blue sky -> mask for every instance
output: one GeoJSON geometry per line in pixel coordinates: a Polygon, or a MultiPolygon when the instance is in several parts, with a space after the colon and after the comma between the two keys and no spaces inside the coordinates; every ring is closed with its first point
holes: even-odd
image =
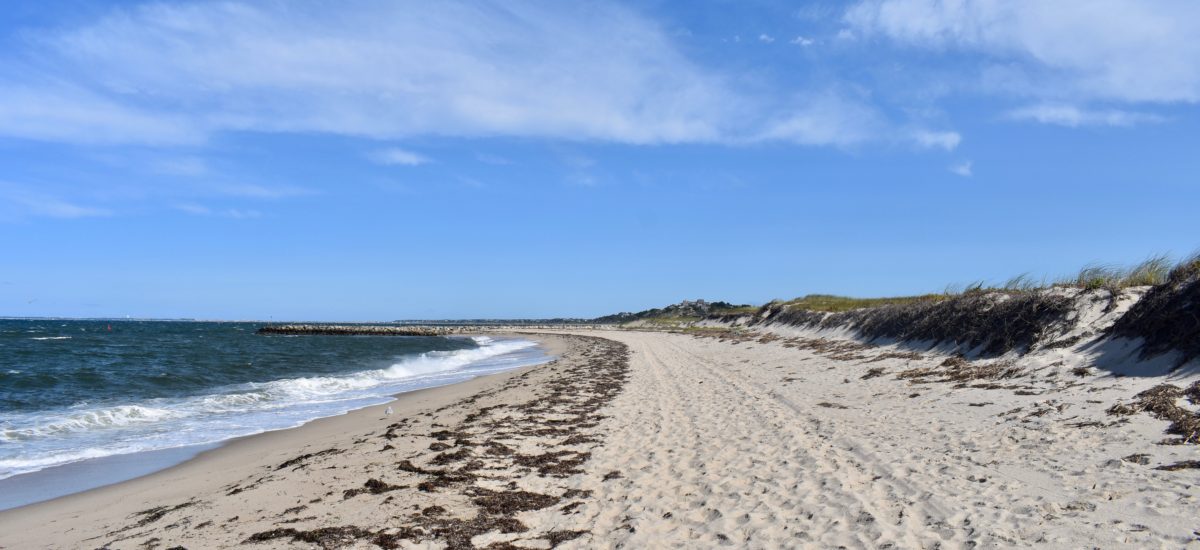
{"type": "Polygon", "coordinates": [[[1187,254],[1200,244],[1195,231],[1200,169],[1200,5],[1189,1],[864,0],[855,2],[312,2],[85,2],[62,0],[5,6],[0,33],[0,315],[135,316],[357,320],[476,317],[591,316],[701,297],[754,303],[818,292],[869,296],[938,291],[951,283],[1070,273],[1089,262],[1133,263],[1153,253],[1187,254]]]}

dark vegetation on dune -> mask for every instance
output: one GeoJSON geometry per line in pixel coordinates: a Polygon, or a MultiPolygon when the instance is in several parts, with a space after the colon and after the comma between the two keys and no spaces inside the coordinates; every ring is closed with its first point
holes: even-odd
{"type": "Polygon", "coordinates": [[[1109,335],[1143,339],[1142,358],[1173,351],[1181,352],[1180,364],[1200,357],[1200,257],[1192,257],[1174,266],[1166,256],[1159,255],[1127,268],[1099,265],[1085,266],[1077,275],[1052,281],[1039,281],[1025,275],[1012,278],[1001,286],[986,287],[982,281],[968,286],[966,290],[914,296],[874,298],[857,298],[829,295],[810,295],[787,301],[774,301],[752,311],[743,308],[714,311],[706,319],[725,323],[778,324],[821,329],[849,329],[868,340],[887,339],[976,350],[982,355],[998,355],[1011,351],[1026,351],[1046,341],[1046,336],[1073,328],[1075,300],[1060,289],[1075,289],[1108,298],[1110,309],[1124,290],[1133,287],[1150,287],[1146,294],[1110,328],[1109,335]]]}
{"type": "Polygon", "coordinates": [[[1142,339],[1141,356],[1145,358],[1173,351],[1180,352],[1179,365],[1200,357],[1200,257],[1194,257],[1172,270],[1165,282],[1153,287],[1116,322],[1111,329],[1112,336],[1142,339]]]}
{"type": "Polygon", "coordinates": [[[679,303],[660,308],[649,309],[635,313],[625,312],[599,317],[588,322],[599,324],[617,324],[650,319],[698,320],[713,315],[724,315],[734,311],[752,312],[757,308],[749,305],[737,305],[725,302],[707,302],[703,300],[692,301],[686,300],[679,303]]]}
{"type": "Polygon", "coordinates": [[[1038,343],[1048,330],[1069,324],[1073,301],[1066,296],[1043,291],[990,291],[976,290],[957,295],[924,298],[835,312],[823,312],[782,305],[767,304],[762,313],[765,321],[803,327],[849,329],[870,340],[884,338],[976,349],[983,355],[998,355],[1011,350],[1027,349],[1038,343]]]}

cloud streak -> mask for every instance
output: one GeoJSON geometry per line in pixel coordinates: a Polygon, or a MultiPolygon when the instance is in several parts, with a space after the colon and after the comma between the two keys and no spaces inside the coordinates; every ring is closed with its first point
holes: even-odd
{"type": "Polygon", "coordinates": [[[925,148],[938,148],[948,151],[954,151],[963,139],[959,133],[951,131],[944,131],[940,132],[923,130],[914,131],[912,136],[915,143],[919,146],[925,148]]]}
{"type": "Polygon", "coordinates": [[[962,177],[971,177],[973,174],[973,165],[972,161],[968,160],[963,162],[955,163],[948,167],[948,170],[952,173],[962,177]]]}
{"type": "MultiPolygon", "coordinates": [[[[415,136],[510,137],[645,144],[708,143],[740,144],[770,140],[817,146],[842,146],[886,137],[888,121],[859,99],[822,97],[824,112],[760,89],[738,89],[737,78],[700,65],[681,52],[672,33],[633,10],[613,3],[562,4],[519,1],[497,5],[451,0],[441,2],[361,0],[333,3],[300,0],[296,2],[229,2],[133,5],[70,28],[43,30],[27,43],[27,51],[0,58],[0,136],[88,144],[197,144],[222,131],[321,133],[377,139],[401,139],[415,136]]],[[[420,164],[399,157],[395,165],[420,164]]]]}
{"type": "Polygon", "coordinates": [[[203,216],[222,217],[234,219],[257,219],[263,215],[260,211],[252,209],[240,209],[236,208],[220,209],[213,209],[203,205],[194,203],[180,203],[172,206],[177,210],[190,214],[198,216],[203,216]]]}
{"type": "Polygon", "coordinates": [[[1006,113],[1006,118],[1019,121],[1031,121],[1040,123],[1070,127],[1091,126],[1105,126],[1126,127],[1142,124],[1164,122],[1165,118],[1154,114],[1113,109],[1103,110],[1090,110],[1071,105],[1057,104],[1038,104],[1012,110],[1006,113]]]}
{"type": "Polygon", "coordinates": [[[111,216],[113,212],[107,209],[84,205],[68,201],[53,195],[32,190],[26,187],[0,182],[0,219],[20,219],[30,217],[46,217],[62,219],[68,219],[111,216]]]}
{"type": "Polygon", "coordinates": [[[1010,75],[1009,80],[1025,80],[1025,84],[1012,91],[1023,95],[1062,100],[1066,98],[1130,102],[1200,102],[1200,53],[1200,4],[1189,0],[1067,0],[1048,2],[1037,0],[866,0],[850,8],[844,17],[849,30],[867,37],[879,37],[909,46],[944,51],[969,52],[985,55],[1010,75]]]}
{"type": "Polygon", "coordinates": [[[429,163],[429,159],[422,155],[402,149],[396,148],[390,148],[373,152],[369,157],[374,161],[380,164],[387,165],[416,166],[429,163]]]}
{"type": "Polygon", "coordinates": [[[596,4],[569,10],[563,5],[515,2],[501,8],[470,2],[393,2],[358,0],[345,2],[151,4],[115,11],[100,20],[66,31],[48,33],[39,40],[38,72],[69,76],[82,91],[73,98],[40,100],[36,90],[20,92],[0,114],[0,131],[21,137],[70,140],[76,128],[120,129],[111,140],[178,141],[216,131],[319,132],[384,139],[420,135],[482,136],[505,135],[644,143],[712,141],[722,137],[729,105],[739,103],[723,83],[682,56],[656,25],[619,6],[596,4]],[[160,123],[162,113],[181,114],[184,124],[160,123]],[[61,107],[74,106],[66,115],[51,115],[61,107]]]}

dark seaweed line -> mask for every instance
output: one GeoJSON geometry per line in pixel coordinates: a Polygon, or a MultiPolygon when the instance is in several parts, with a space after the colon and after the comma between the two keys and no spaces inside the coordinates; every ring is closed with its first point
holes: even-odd
{"type": "MultiPolygon", "coordinates": [[[[574,501],[563,507],[563,514],[572,513],[591,492],[568,490],[557,496],[521,490],[515,480],[509,482],[506,490],[498,491],[479,486],[476,482],[482,479],[497,480],[497,471],[513,474],[513,479],[536,473],[540,477],[565,478],[582,472],[592,453],[579,447],[593,448],[600,441],[591,432],[603,417],[596,413],[621,391],[628,375],[628,349],[622,344],[593,337],[576,337],[580,343],[579,361],[547,365],[560,371],[539,387],[541,395],[524,403],[477,408],[454,427],[429,433],[431,451],[439,453],[428,459],[428,466],[420,466],[407,459],[396,464],[397,470],[423,479],[416,487],[425,492],[455,491],[464,496],[476,507],[476,515],[468,519],[444,517],[446,510],[432,505],[391,525],[365,528],[349,524],[311,529],[279,528],[250,535],[243,544],[280,540],[315,544],[323,548],[336,548],[366,540],[381,548],[399,548],[401,541],[441,541],[453,550],[474,548],[472,538],[489,532],[522,533],[530,529],[516,518],[517,513],[548,508],[566,500],[574,501]],[[526,438],[561,438],[557,446],[565,448],[534,455],[522,454],[513,450],[526,438]]],[[[395,485],[373,478],[361,486],[345,490],[343,499],[356,498],[364,494],[379,495],[409,486],[395,485]]],[[[529,372],[515,377],[499,389],[482,392],[451,406],[471,406],[481,398],[528,383],[529,372]]],[[[586,535],[587,531],[561,530],[537,535],[553,546],[586,535]]],[[[389,440],[406,427],[404,422],[391,425],[380,437],[389,440]]],[[[486,547],[495,550],[517,547],[508,543],[494,543],[486,547]]]]}

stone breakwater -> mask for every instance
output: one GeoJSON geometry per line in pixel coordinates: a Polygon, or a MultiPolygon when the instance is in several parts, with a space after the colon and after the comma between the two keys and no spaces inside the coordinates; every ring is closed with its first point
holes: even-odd
{"type": "Polygon", "coordinates": [[[513,324],[499,325],[458,325],[436,326],[404,325],[337,325],[315,324],[289,324],[285,325],[270,325],[259,328],[255,333],[265,335],[369,335],[392,336],[441,336],[471,333],[475,334],[489,332],[521,333],[532,330],[572,330],[613,328],[606,325],[576,325],[554,324],[518,325],[513,324]]]}
{"type": "Polygon", "coordinates": [[[462,332],[461,327],[433,327],[411,326],[371,325],[327,325],[305,324],[290,324],[265,326],[258,329],[256,334],[271,335],[368,335],[391,336],[440,336],[462,332]]]}

